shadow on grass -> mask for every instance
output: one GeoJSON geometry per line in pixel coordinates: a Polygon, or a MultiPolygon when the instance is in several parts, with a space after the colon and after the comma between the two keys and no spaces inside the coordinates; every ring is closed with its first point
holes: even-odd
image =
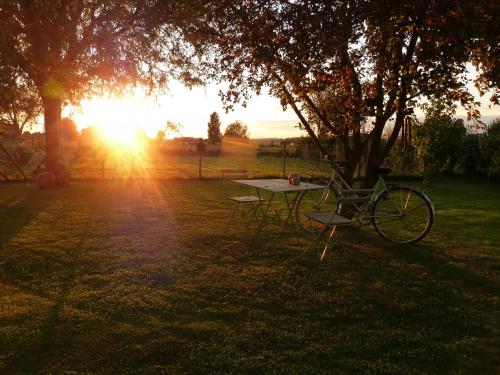
{"type": "MultiPolygon", "coordinates": [[[[496,329],[494,285],[480,274],[492,259],[477,258],[471,250],[468,254],[474,262],[463,269],[459,267],[456,256],[451,259],[429,240],[410,247],[395,246],[379,238],[371,228],[354,229],[337,237],[323,265],[319,264],[316,253],[304,252],[310,243],[310,236],[293,236],[293,230],[276,237],[266,235],[257,241],[253,227],[230,220],[222,186],[211,182],[200,184],[171,183],[144,190],[128,186],[106,187],[101,195],[92,184],[89,198],[77,195],[86,207],[93,203],[80,219],[62,220],[79,229],[74,242],[62,249],[69,259],[61,268],[57,292],[53,293],[50,309],[37,324],[35,336],[11,357],[8,370],[26,373],[71,371],[131,373],[184,372],[268,372],[315,373],[335,368],[353,373],[493,372],[497,350],[492,339],[496,329]]],[[[66,237],[67,226],[58,230],[58,239],[66,237]]],[[[67,201],[62,212],[71,212],[72,199],[67,201]]]]}
{"type": "MultiPolygon", "coordinates": [[[[40,327],[38,331],[38,338],[30,345],[20,352],[7,363],[4,369],[9,373],[39,373],[42,369],[42,360],[49,353],[57,355],[56,349],[62,344],[57,341],[61,339],[56,333],[65,304],[65,302],[75,277],[79,261],[79,256],[84,244],[90,233],[90,225],[96,209],[95,204],[91,210],[84,227],[80,235],[78,243],[74,248],[79,250],[72,253],[73,258],[66,269],[66,272],[61,282],[61,289],[57,296],[52,300],[53,304],[49,310],[45,321],[40,327]]],[[[33,217],[51,202],[56,199],[58,193],[55,189],[51,191],[42,191],[41,194],[32,194],[32,198],[39,198],[34,205],[37,209],[29,210],[33,217]]],[[[33,193],[40,193],[38,190],[33,193]]],[[[21,225],[18,230],[22,229],[21,225]]],[[[29,219],[28,214],[26,219],[29,219]]]]}
{"type": "MultiPolygon", "coordinates": [[[[25,186],[19,188],[19,193],[16,193],[17,198],[8,203],[0,207],[0,226],[2,229],[0,232],[0,247],[9,242],[10,239],[14,237],[27,225],[49,206],[57,198],[58,190],[40,190],[33,186],[25,186]]],[[[9,188],[14,188],[18,189],[17,185],[10,185],[9,188]]]]}
{"type": "MultiPolygon", "coordinates": [[[[427,272],[443,279],[464,284],[464,286],[480,289],[483,293],[500,294],[500,285],[492,280],[475,272],[469,267],[459,267],[453,263],[458,260],[456,256],[443,254],[431,243],[427,242],[404,246],[393,244],[377,238],[376,244],[408,263],[418,264],[425,268],[427,272]]],[[[461,261],[468,261],[465,258],[461,261]]]]}

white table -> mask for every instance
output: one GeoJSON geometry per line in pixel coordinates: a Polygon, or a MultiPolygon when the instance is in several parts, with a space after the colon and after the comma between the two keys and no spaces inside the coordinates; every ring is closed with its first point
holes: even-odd
{"type": "Polygon", "coordinates": [[[259,232],[264,228],[270,206],[274,198],[276,193],[284,193],[285,199],[287,204],[288,214],[287,218],[283,225],[283,230],[291,218],[294,210],[296,206],[297,200],[301,192],[311,190],[315,190],[324,189],[325,187],[320,185],[302,182],[298,185],[292,185],[288,183],[288,180],[284,179],[256,179],[254,180],[233,180],[234,182],[256,188],[259,198],[261,198],[260,191],[262,190],[267,191],[272,193],[267,205],[263,213],[262,221],[259,225],[259,232]],[[288,194],[296,193],[292,200],[288,199],[288,194]]]}

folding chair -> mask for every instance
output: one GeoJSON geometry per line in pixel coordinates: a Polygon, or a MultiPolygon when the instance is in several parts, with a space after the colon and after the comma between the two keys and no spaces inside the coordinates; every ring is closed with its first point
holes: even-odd
{"type": "Polygon", "coordinates": [[[339,215],[334,212],[316,212],[312,213],[305,213],[306,216],[311,220],[319,223],[323,225],[322,229],[314,236],[314,241],[311,247],[316,247],[320,241],[325,232],[330,229],[330,233],[328,235],[322,252],[320,256],[320,261],[322,261],[326,255],[330,243],[332,239],[337,227],[351,226],[353,223],[353,221],[349,219],[339,215]]]}
{"type": "Polygon", "coordinates": [[[265,200],[262,198],[255,196],[234,196],[228,198],[231,203],[231,218],[235,218],[234,217],[235,212],[240,210],[240,206],[244,205],[249,207],[249,209],[245,211],[242,211],[242,216],[245,217],[250,213],[253,213],[257,222],[259,221],[258,214],[257,212],[259,208],[262,208],[262,204],[265,200]]]}
{"type": "Polygon", "coordinates": [[[45,159],[45,152],[40,150],[36,150],[28,162],[24,166],[31,174],[35,176],[39,173],[40,167],[44,161],[45,159]]]}

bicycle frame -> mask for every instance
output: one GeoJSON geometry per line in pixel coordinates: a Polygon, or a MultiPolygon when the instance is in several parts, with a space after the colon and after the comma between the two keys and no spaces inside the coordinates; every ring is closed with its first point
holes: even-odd
{"type": "Polygon", "coordinates": [[[427,196],[410,186],[394,185],[386,182],[384,178],[385,174],[383,170],[379,171],[377,180],[370,189],[364,188],[353,188],[343,176],[341,169],[343,162],[330,162],[332,170],[323,190],[309,198],[300,197],[296,213],[297,227],[315,235],[315,243],[322,237],[326,230],[330,231],[321,259],[325,254],[333,234],[338,226],[347,226],[357,223],[361,226],[371,224],[382,238],[394,243],[407,244],[414,243],[422,239],[429,231],[433,223],[434,211],[434,206],[427,196]],[[330,199],[330,194],[335,194],[330,199]]]}
{"type": "MultiPolygon", "coordinates": [[[[337,202],[341,201],[337,207],[337,215],[341,212],[343,203],[341,202],[343,195],[343,190],[351,190],[352,186],[343,178],[336,164],[332,163],[332,171],[330,175],[329,180],[318,202],[314,204],[314,207],[319,210],[328,198],[331,191],[335,193],[337,202]]],[[[362,204],[356,203],[352,203],[354,210],[354,219],[362,226],[362,220],[370,220],[376,216],[370,215],[370,208],[379,195],[380,194],[386,191],[390,194],[390,189],[382,175],[379,175],[377,182],[373,185],[373,190],[367,203],[362,204]]],[[[396,218],[402,216],[403,212],[396,206],[399,212],[399,214],[389,215],[396,218]]]]}

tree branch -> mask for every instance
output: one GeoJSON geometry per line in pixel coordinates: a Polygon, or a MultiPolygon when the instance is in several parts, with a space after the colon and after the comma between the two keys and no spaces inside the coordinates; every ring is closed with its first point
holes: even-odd
{"type": "Polygon", "coordinates": [[[277,73],[273,72],[274,78],[279,82],[281,89],[285,95],[288,103],[292,108],[300,120],[302,124],[313,141],[319,149],[323,155],[328,155],[328,152],[321,143],[314,131],[297,106],[295,100],[292,95],[286,87],[284,82],[281,78],[277,73]]]}

